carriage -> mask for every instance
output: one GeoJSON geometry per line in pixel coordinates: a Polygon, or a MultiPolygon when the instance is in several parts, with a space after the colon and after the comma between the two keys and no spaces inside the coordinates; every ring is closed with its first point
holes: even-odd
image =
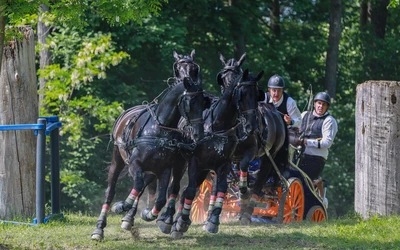
{"type": "MultiPolygon", "coordinates": [[[[286,224],[305,220],[315,222],[320,222],[327,219],[326,181],[321,179],[313,181],[303,172],[298,169],[300,158],[302,151],[301,147],[296,147],[290,144],[289,155],[289,162],[291,169],[300,173],[294,177],[289,175],[287,179],[283,177],[282,181],[278,182],[280,185],[275,185],[272,177],[264,186],[263,193],[257,201],[257,205],[254,210],[252,217],[252,222],[281,223],[286,224]],[[316,186],[320,181],[324,186],[322,196],[316,186]]],[[[224,200],[221,216],[221,222],[227,222],[236,219],[240,216],[240,204],[238,182],[238,171],[236,164],[232,164],[232,170],[228,177],[229,188],[224,200]]],[[[192,221],[200,223],[206,221],[210,198],[212,191],[213,174],[210,174],[207,179],[203,182],[199,189],[199,193],[193,204],[191,216],[192,221]]],[[[249,172],[249,186],[251,187],[259,170],[258,160],[250,161],[249,172]]]]}

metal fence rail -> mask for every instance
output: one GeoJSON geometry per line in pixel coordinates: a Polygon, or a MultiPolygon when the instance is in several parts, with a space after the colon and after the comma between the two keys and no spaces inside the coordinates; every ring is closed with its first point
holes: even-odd
{"type": "Polygon", "coordinates": [[[26,124],[4,125],[0,125],[0,131],[21,130],[34,130],[34,132],[37,137],[36,164],[36,217],[33,223],[26,223],[11,221],[6,221],[0,220],[1,223],[22,224],[37,225],[43,223],[53,216],[59,216],[60,210],[60,182],[59,159],[59,129],[62,125],[57,116],[49,116],[47,117],[39,117],[36,124],[26,124]],[[46,144],[46,136],[50,135],[51,176],[51,200],[52,214],[45,218],[45,166],[46,144]]]}

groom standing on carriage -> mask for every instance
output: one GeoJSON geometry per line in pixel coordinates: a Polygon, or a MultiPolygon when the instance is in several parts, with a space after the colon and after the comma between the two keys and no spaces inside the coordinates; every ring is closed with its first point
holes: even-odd
{"type": "Polygon", "coordinates": [[[299,131],[303,134],[304,141],[303,143],[305,148],[299,168],[306,173],[318,188],[321,197],[324,198],[322,188],[323,190],[322,182],[320,175],[324,169],[325,163],[328,157],[328,151],[331,146],[338,131],[338,126],[336,120],[329,114],[328,110],[331,103],[331,99],[328,93],[324,92],[319,92],[314,98],[314,111],[307,111],[302,114],[302,123],[299,131]]]}

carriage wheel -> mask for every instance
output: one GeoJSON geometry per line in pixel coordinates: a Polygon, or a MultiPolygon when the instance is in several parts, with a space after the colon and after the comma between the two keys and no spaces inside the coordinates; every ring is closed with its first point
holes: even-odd
{"type": "Polygon", "coordinates": [[[306,219],[307,221],[316,222],[321,222],[325,220],[326,220],[326,215],[325,211],[321,206],[317,205],[311,207],[309,211],[307,212],[306,219]]]}
{"type": "Polygon", "coordinates": [[[208,207],[210,199],[212,187],[212,184],[207,180],[205,180],[202,184],[199,189],[199,194],[193,202],[192,204],[191,213],[191,220],[194,222],[198,222],[202,223],[207,219],[208,207]]]}
{"type": "Polygon", "coordinates": [[[304,203],[305,197],[302,182],[297,178],[291,178],[288,180],[289,184],[289,191],[287,195],[286,196],[286,200],[284,206],[283,223],[285,224],[297,221],[301,221],[303,220],[304,210],[304,203]]]}

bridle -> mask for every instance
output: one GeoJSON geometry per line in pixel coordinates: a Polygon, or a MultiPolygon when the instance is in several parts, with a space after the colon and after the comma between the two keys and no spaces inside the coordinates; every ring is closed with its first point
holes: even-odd
{"type": "MultiPolygon", "coordinates": [[[[189,92],[185,91],[181,94],[180,99],[178,103],[178,108],[181,115],[185,120],[187,125],[187,126],[192,127],[192,125],[199,124],[204,124],[203,116],[191,119],[190,118],[188,114],[189,114],[191,110],[190,109],[190,101],[200,95],[203,96],[204,91],[202,90],[198,90],[200,91],[193,92],[189,92]]],[[[203,101],[205,100],[200,100],[203,101]]]]}
{"type": "MultiPolygon", "coordinates": [[[[239,124],[246,124],[247,120],[246,116],[252,115],[256,115],[258,107],[245,110],[242,110],[240,106],[240,101],[242,88],[247,87],[251,87],[256,86],[258,90],[258,82],[256,81],[251,81],[241,82],[241,79],[243,75],[243,72],[241,68],[237,66],[225,66],[223,70],[219,73],[221,78],[225,78],[227,75],[229,71],[237,74],[236,78],[234,78],[230,84],[232,84],[236,82],[238,82],[234,88],[233,91],[233,99],[235,103],[236,108],[238,112],[238,118],[239,124]]],[[[224,91],[229,86],[225,86],[222,91],[224,91]]],[[[248,135],[247,131],[244,131],[246,136],[248,135]]]]}
{"type": "Polygon", "coordinates": [[[236,102],[236,106],[239,113],[239,120],[244,124],[246,123],[247,119],[246,120],[246,115],[252,115],[252,114],[256,115],[257,110],[258,106],[256,108],[252,108],[244,110],[241,109],[239,103],[240,103],[241,91],[242,91],[241,88],[244,87],[251,87],[255,86],[257,89],[258,91],[258,82],[256,81],[247,81],[245,82],[240,82],[235,86],[234,93],[234,98],[236,102]]]}
{"type": "MultiPolygon", "coordinates": [[[[194,65],[198,70],[198,76],[195,82],[189,75],[189,77],[192,85],[197,85],[201,84],[200,75],[201,69],[199,65],[194,62],[192,58],[188,57],[187,57],[177,60],[173,65],[173,71],[175,74],[175,79],[177,82],[182,81],[183,81],[182,77],[178,77],[178,72],[177,74],[179,64],[187,64],[194,65]]],[[[184,77],[186,77],[185,75],[184,77]]]]}

